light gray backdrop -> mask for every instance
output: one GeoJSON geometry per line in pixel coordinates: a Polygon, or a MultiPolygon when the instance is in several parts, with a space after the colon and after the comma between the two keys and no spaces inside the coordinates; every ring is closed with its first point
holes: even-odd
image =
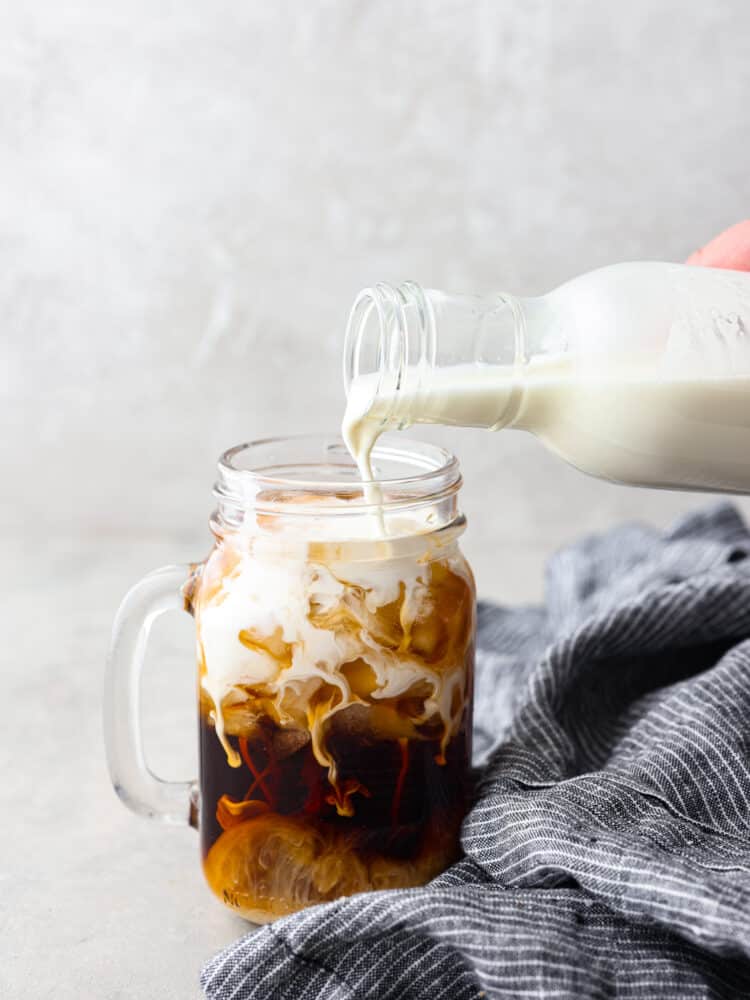
{"type": "MultiPolygon", "coordinates": [[[[11,818],[0,873],[8,876],[0,905],[16,965],[2,961],[8,996],[191,996],[200,960],[242,928],[202,893],[193,832],[153,829],[129,816],[110,793],[102,761],[99,710],[101,667],[114,608],[127,585],[155,564],[200,558],[206,552],[214,463],[221,449],[249,437],[338,426],[343,406],[340,361],[344,320],[354,294],[365,284],[409,278],[444,289],[539,293],[586,269],[628,258],[682,259],[711,235],[750,213],[748,133],[750,9],[746,1],[475,0],[273,0],[126,0],[0,0],[0,310],[3,350],[0,374],[4,630],[3,816],[11,818]]],[[[467,431],[436,435],[459,453],[465,472],[466,545],[482,592],[513,603],[540,597],[545,555],[574,536],[633,516],[662,522],[702,501],[700,497],[625,489],[583,477],[522,434],[467,431]]],[[[191,626],[181,621],[158,635],[146,697],[149,757],[157,768],[183,773],[193,747],[191,626]]]]}
{"type": "MultiPolygon", "coordinates": [[[[351,299],[363,284],[408,278],[445,289],[540,292],[578,272],[624,258],[677,259],[750,210],[748,171],[748,9],[742,0],[687,5],[679,0],[472,2],[286,2],[36,2],[7,6],[1,61],[3,162],[0,175],[0,307],[11,356],[4,438],[7,520],[33,516],[48,531],[111,535],[136,532],[201,539],[215,458],[222,448],[250,436],[338,426],[343,402],[340,361],[343,322],[351,299]]],[[[467,543],[484,591],[511,600],[537,593],[542,555],[580,531],[633,515],[663,519],[697,500],[603,486],[566,468],[525,435],[443,434],[463,460],[471,528],[467,543]]]]}

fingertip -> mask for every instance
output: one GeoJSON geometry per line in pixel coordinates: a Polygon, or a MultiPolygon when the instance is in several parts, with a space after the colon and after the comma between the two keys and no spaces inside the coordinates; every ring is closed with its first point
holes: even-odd
{"type": "Polygon", "coordinates": [[[687,263],[692,265],[750,271],[750,219],[735,224],[718,235],[702,248],[696,251],[688,258],[687,263]]]}

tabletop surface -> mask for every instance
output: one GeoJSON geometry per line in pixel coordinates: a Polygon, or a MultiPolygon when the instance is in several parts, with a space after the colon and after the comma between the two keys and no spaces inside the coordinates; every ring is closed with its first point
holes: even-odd
{"type": "MultiPolygon", "coordinates": [[[[206,959],[253,928],[217,903],[202,881],[197,832],[187,827],[165,826],[131,814],[111,789],[103,749],[101,704],[103,669],[114,611],[129,586],[148,571],[163,564],[200,559],[208,546],[205,532],[189,539],[145,534],[6,537],[2,546],[8,567],[0,582],[4,619],[3,672],[6,711],[0,743],[4,781],[0,791],[4,841],[0,917],[3,934],[3,958],[0,964],[0,997],[115,1000],[157,996],[166,1000],[201,997],[198,976],[206,959]]],[[[161,778],[192,778],[197,768],[194,635],[192,618],[176,612],[156,621],[148,648],[142,688],[145,751],[150,766],[161,778]]],[[[553,548],[550,537],[542,535],[537,546],[502,544],[502,563],[481,558],[481,539],[467,539],[467,550],[477,566],[480,593],[514,604],[541,598],[544,556],[553,548]]],[[[701,499],[682,497],[678,506],[700,506],[701,499]]],[[[560,509],[558,530],[561,534],[568,514],[560,509]]]]}
{"type": "MultiPolygon", "coordinates": [[[[4,651],[6,717],[0,745],[3,758],[3,890],[0,899],[4,943],[0,974],[0,997],[115,1000],[138,997],[199,998],[198,972],[207,958],[252,928],[216,902],[202,882],[197,834],[193,829],[167,826],[135,816],[121,804],[111,789],[103,753],[101,707],[103,665],[114,610],[125,589],[149,568],[169,560],[168,545],[146,539],[46,541],[43,554],[10,539],[4,550],[14,568],[14,583],[3,593],[9,639],[4,651]]],[[[144,678],[144,723],[147,758],[155,771],[166,778],[195,775],[194,661],[189,616],[175,615],[155,627],[144,678]]]]}

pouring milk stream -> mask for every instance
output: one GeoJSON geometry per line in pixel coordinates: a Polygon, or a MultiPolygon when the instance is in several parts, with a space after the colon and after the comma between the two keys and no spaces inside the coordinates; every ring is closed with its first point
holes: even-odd
{"type": "Polygon", "coordinates": [[[374,505],[379,501],[369,455],[381,432],[420,423],[527,430],[538,436],[547,447],[586,473],[624,484],[678,489],[750,493],[750,273],[657,262],[615,264],[583,275],[538,298],[520,298],[502,293],[481,297],[452,295],[407,283],[396,288],[382,284],[361,292],[354,304],[347,328],[344,364],[347,402],[342,431],[374,505]]]}

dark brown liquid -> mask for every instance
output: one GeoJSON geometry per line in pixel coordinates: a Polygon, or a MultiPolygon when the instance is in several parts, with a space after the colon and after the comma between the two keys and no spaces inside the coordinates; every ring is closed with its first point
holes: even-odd
{"type": "Polygon", "coordinates": [[[242,759],[241,767],[231,768],[211,722],[202,713],[200,723],[201,797],[200,826],[205,872],[212,889],[224,902],[254,920],[270,919],[301,907],[367,889],[423,884],[459,856],[458,831],[469,802],[468,771],[470,756],[470,721],[468,715],[441,755],[440,739],[378,739],[367,727],[367,713],[356,705],[331,717],[325,745],[337,768],[334,783],[315,757],[307,733],[281,729],[269,720],[262,720],[250,738],[227,737],[242,759]]]}

